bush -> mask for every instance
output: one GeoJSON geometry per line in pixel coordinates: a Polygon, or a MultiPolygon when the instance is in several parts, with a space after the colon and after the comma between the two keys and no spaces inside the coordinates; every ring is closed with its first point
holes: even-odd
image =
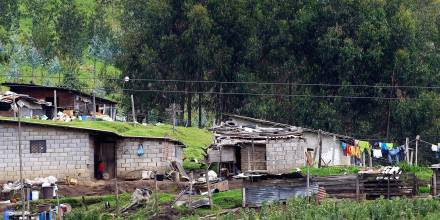
{"type": "Polygon", "coordinates": [[[383,220],[408,219],[439,219],[440,215],[438,211],[440,207],[440,201],[429,199],[400,199],[390,200],[380,199],[372,201],[365,201],[359,203],[345,200],[341,201],[327,200],[323,201],[322,204],[308,203],[306,199],[294,199],[288,201],[287,205],[277,205],[265,206],[259,211],[252,209],[245,209],[237,217],[230,214],[222,219],[232,219],[236,218],[245,219],[379,219],[383,220]]]}

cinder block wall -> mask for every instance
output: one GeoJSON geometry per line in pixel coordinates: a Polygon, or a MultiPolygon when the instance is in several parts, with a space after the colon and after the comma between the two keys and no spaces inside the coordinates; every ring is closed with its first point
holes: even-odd
{"type": "MultiPolygon", "coordinates": [[[[46,127],[42,126],[28,125],[22,124],[22,131],[23,167],[23,176],[27,179],[32,179],[40,177],[54,176],[61,180],[67,176],[74,177],[81,181],[88,180],[93,176],[93,146],[90,142],[89,134],[78,130],[46,127]],[[30,153],[30,140],[46,140],[46,153],[30,153]]],[[[18,136],[17,138],[18,128],[17,124],[11,123],[0,124],[0,182],[19,180],[19,159],[18,136]]]]}
{"type": "Polygon", "coordinates": [[[268,172],[274,174],[291,172],[294,168],[298,168],[304,166],[305,162],[305,156],[304,152],[305,150],[304,145],[304,141],[296,138],[292,139],[269,140],[266,145],[267,155],[267,168],[268,172]]]}
{"type": "Polygon", "coordinates": [[[138,138],[126,138],[117,142],[117,153],[116,157],[117,169],[117,177],[124,177],[129,176],[131,177],[140,175],[140,170],[149,170],[153,171],[167,169],[170,163],[170,162],[174,160],[182,163],[183,150],[181,146],[176,146],[172,143],[166,140],[161,140],[138,138]],[[137,152],[139,144],[142,144],[144,149],[144,155],[138,157],[137,152]]]}

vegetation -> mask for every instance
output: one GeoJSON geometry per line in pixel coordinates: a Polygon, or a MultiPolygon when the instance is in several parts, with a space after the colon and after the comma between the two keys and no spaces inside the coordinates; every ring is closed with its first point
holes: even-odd
{"type": "MultiPolygon", "coordinates": [[[[154,125],[135,125],[131,123],[121,122],[95,121],[77,121],[65,122],[61,121],[45,120],[23,119],[24,122],[66,127],[92,129],[111,132],[121,136],[128,137],[168,137],[182,142],[187,147],[184,151],[186,159],[203,159],[204,153],[204,149],[212,143],[212,133],[204,129],[188,127],[177,127],[174,133],[171,125],[162,124],[154,125]]],[[[12,118],[0,117],[3,120],[16,120],[12,118]]]]}
{"type": "Polygon", "coordinates": [[[289,201],[286,206],[282,205],[272,205],[263,207],[261,210],[249,209],[243,210],[239,215],[231,214],[224,216],[220,219],[363,219],[381,219],[385,220],[402,219],[440,219],[440,214],[438,211],[440,204],[440,200],[424,199],[400,199],[390,200],[380,199],[372,201],[364,201],[359,203],[350,201],[338,201],[326,200],[319,204],[309,204],[306,199],[295,199],[289,201]]]}
{"type": "MultiPolygon", "coordinates": [[[[427,141],[435,143],[440,130],[440,92],[434,88],[439,84],[440,4],[438,0],[415,1],[389,0],[279,1],[211,0],[203,1],[117,0],[113,1],[93,0],[1,0],[0,7],[0,80],[56,85],[80,89],[86,92],[97,90],[99,95],[104,95],[121,102],[121,114],[130,110],[130,94],[134,95],[137,112],[149,121],[170,121],[170,114],[166,109],[173,103],[179,104],[182,111],[178,117],[180,126],[208,125],[213,117],[219,119],[224,111],[348,135],[359,138],[378,139],[389,142],[403,143],[406,137],[414,137],[418,134],[427,141]],[[131,79],[127,83],[122,80],[126,75],[131,79]]],[[[427,147],[420,147],[420,164],[439,163],[427,147]]]]}
{"type": "Polygon", "coordinates": [[[412,166],[404,162],[403,162],[399,164],[399,167],[405,172],[409,172],[414,173],[417,177],[419,179],[426,181],[430,181],[432,177],[433,171],[428,167],[416,166],[412,166]]]}
{"type": "MultiPolygon", "coordinates": [[[[332,167],[321,167],[323,168],[311,167],[309,169],[311,177],[312,176],[324,176],[341,175],[357,173],[359,172],[360,168],[355,166],[334,166],[332,167]]],[[[307,175],[307,167],[302,167],[301,170],[302,175],[307,175]]]]}

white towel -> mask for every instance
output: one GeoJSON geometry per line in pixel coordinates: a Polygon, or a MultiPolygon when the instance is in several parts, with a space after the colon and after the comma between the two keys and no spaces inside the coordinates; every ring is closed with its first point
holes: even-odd
{"type": "Polygon", "coordinates": [[[381,158],[382,157],[382,153],[380,149],[373,149],[373,157],[377,158],[381,158]]]}
{"type": "Polygon", "coordinates": [[[438,150],[438,146],[436,145],[432,145],[431,147],[432,151],[437,152],[438,150]]]}

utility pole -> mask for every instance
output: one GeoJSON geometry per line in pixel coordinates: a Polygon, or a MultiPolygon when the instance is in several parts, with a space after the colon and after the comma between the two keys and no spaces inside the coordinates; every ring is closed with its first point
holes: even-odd
{"type": "Polygon", "coordinates": [[[416,136],[416,140],[415,155],[415,166],[418,166],[418,146],[420,138],[420,135],[418,135],[416,136]]]}
{"type": "Polygon", "coordinates": [[[23,170],[22,154],[21,137],[21,116],[20,107],[16,102],[16,97],[14,93],[13,100],[13,105],[12,109],[17,112],[18,126],[18,130],[17,135],[18,133],[18,140],[19,160],[19,171],[21,188],[22,210],[22,219],[25,219],[25,214],[26,206],[25,199],[26,197],[24,189],[23,170]]]}
{"type": "Polygon", "coordinates": [[[132,93],[131,95],[131,101],[132,113],[132,117],[133,123],[136,123],[135,109],[134,102],[134,98],[132,93]]]}
{"type": "Polygon", "coordinates": [[[180,109],[179,105],[178,107],[173,101],[173,103],[170,107],[165,110],[169,111],[172,115],[173,131],[174,133],[176,129],[175,127],[177,123],[177,113],[183,112],[180,109]]]}

